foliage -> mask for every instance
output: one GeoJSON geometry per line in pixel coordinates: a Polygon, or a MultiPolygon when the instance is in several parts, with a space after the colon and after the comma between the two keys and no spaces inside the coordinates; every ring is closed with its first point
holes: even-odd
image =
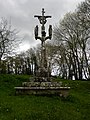
{"type": "Polygon", "coordinates": [[[66,14],[64,18],[60,21],[59,25],[54,27],[54,37],[58,46],[59,52],[58,52],[60,57],[59,61],[60,61],[58,65],[60,66],[62,73],[60,73],[63,78],[65,78],[72,79],[73,75],[75,79],[83,79],[83,75],[85,78],[85,79],[89,79],[90,75],[90,69],[89,60],[90,54],[88,50],[89,46],[90,46],[89,42],[90,36],[90,13],[89,15],[90,9],[90,2],[89,0],[85,0],[87,1],[81,3],[77,8],[75,12],[71,13],[71,12],[66,14]]]}
{"type": "Polygon", "coordinates": [[[24,53],[24,52],[14,56],[9,57],[5,58],[7,59],[1,60],[1,72],[0,70],[1,74],[26,74],[30,75],[35,74],[36,71],[38,66],[37,63],[36,55],[35,54],[32,50],[33,49],[29,49],[28,51],[24,53]]]}
{"type": "Polygon", "coordinates": [[[59,96],[37,96],[29,95],[31,96],[25,95],[21,95],[17,96],[15,95],[14,86],[20,86],[23,81],[28,81],[30,76],[20,75],[0,75],[0,120],[84,120],[90,118],[90,81],[77,81],[65,80],[58,78],[55,80],[59,81],[59,80],[64,82],[65,84],[69,84],[69,86],[71,86],[70,94],[69,95],[66,99],[58,97],[59,96]]]}

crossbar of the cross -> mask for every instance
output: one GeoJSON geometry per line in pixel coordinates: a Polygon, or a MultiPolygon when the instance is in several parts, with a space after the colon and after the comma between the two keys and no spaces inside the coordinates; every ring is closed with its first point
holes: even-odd
{"type": "MultiPolygon", "coordinates": [[[[41,18],[42,16],[36,15],[33,17],[36,17],[41,18]]],[[[51,18],[51,16],[44,16],[43,17],[47,18],[51,18]]]]}

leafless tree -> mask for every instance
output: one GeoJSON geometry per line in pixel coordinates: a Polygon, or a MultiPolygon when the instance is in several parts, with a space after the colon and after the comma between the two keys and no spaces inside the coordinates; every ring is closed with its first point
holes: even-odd
{"type": "Polygon", "coordinates": [[[18,33],[17,30],[12,28],[11,23],[9,23],[6,19],[2,18],[1,20],[0,18],[0,62],[2,58],[3,57],[10,54],[10,53],[15,52],[13,51],[17,48],[15,47],[18,47],[20,41],[18,37],[18,33]]]}
{"type": "MultiPolygon", "coordinates": [[[[83,70],[86,76],[87,76],[86,78],[88,79],[90,75],[90,70],[88,62],[87,51],[86,52],[87,47],[87,43],[90,37],[90,8],[89,10],[90,6],[90,1],[88,0],[84,1],[86,2],[81,3],[81,4],[74,13],[67,13],[62,21],[60,21],[59,26],[54,27],[54,35],[55,41],[56,39],[59,43],[61,48],[61,45],[66,46],[66,50],[67,52],[66,56],[67,56],[68,54],[68,58],[66,57],[65,57],[66,61],[70,60],[69,61],[69,63],[71,67],[70,69],[72,69],[69,71],[73,71],[73,76],[74,74],[75,79],[83,79],[83,70]],[[87,74],[89,75],[86,75],[87,74]]],[[[65,53],[63,54],[65,55],[65,53]]],[[[67,61],[66,63],[67,65],[67,61]]]]}

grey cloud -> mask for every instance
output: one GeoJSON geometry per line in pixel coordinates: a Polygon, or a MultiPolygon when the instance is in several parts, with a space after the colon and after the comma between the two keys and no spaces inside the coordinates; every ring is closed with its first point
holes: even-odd
{"type": "Polygon", "coordinates": [[[27,43],[34,45],[32,44],[36,43],[36,42],[34,38],[33,31],[35,25],[40,23],[38,21],[38,20],[34,18],[34,15],[39,15],[41,14],[41,10],[43,6],[44,7],[46,11],[46,15],[52,15],[52,19],[50,20],[48,20],[48,24],[51,23],[49,24],[54,24],[58,22],[63,15],[67,12],[71,11],[75,9],[77,4],[85,0],[0,0],[0,17],[11,18],[12,23],[15,28],[16,28],[21,31],[22,32],[20,32],[23,37],[24,37],[24,42],[23,40],[24,44],[26,40],[27,43]]]}

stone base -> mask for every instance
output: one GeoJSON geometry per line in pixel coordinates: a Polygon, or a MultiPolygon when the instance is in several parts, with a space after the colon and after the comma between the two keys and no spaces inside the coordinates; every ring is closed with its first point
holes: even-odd
{"type": "Polygon", "coordinates": [[[35,77],[34,82],[51,82],[51,78],[49,77],[35,77]]]}
{"type": "Polygon", "coordinates": [[[32,95],[30,94],[37,95],[57,95],[62,96],[66,98],[67,97],[69,93],[70,87],[48,87],[50,88],[46,87],[48,88],[44,87],[15,87],[16,92],[16,96],[18,94],[22,95],[23,94],[32,95]]]}
{"type": "Polygon", "coordinates": [[[51,81],[45,82],[44,80],[46,79],[41,78],[41,81],[38,77],[39,80],[36,79],[36,82],[35,79],[34,79],[29,82],[24,82],[22,83],[22,87],[15,87],[16,93],[17,94],[27,94],[42,95],[57,95],[67,97],[68,95],[68,93],[70,89],[70,87],[67,87],[63,86],[62,82],[55,82],[51,81]]]}
{"type": "Polygon", "coordinates": [[[24,87],[45,87],[45,88],[49,87],[47,88],[52,87],[62,87],[63,86],[62,82],[52,82],[54,81],[50,82],[49,81],[47,82],[42,82],[38,81],[40,82],[36,81],[32,81],[30,82],[23,82],[22,85],[24,87]]]}

